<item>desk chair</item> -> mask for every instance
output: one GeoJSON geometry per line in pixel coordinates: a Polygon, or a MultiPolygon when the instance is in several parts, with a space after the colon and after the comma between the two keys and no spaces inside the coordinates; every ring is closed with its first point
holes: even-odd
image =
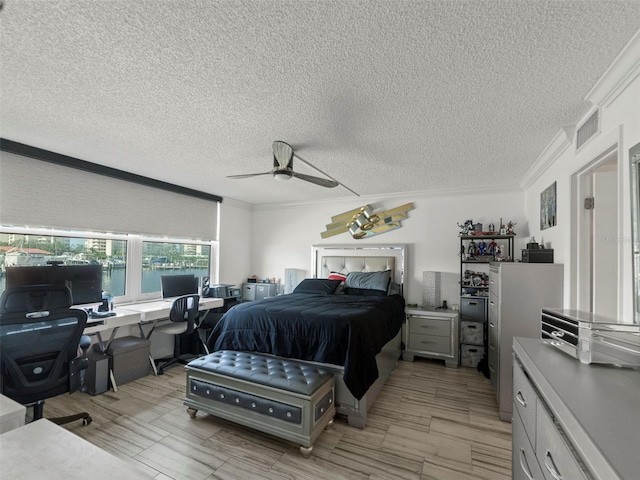
{"type": "MultiPolygon", "coordinates": [[[[26,406],[33,406],[33,421],[43,418],[44,400],[67,392],[71,393],[81,388],[81,373],[87,366],[87,359],[77,355],[80,342],[85,355],[91,339],[82,338],[88,315],[83,310],[70,308],[72,304],[71,293],[67,287],[55,285],[35,285],[5,289],[0,300],[0,393],[26,406]]],[[[55,423],[62,424],[81,419],[86,426],[93,420],[87,411],[70,416],[48,419],[55,423]]]]}
{"type": "Polygon", "coordinates": [[[164,371],[177,363],[185,364],[194,359],[194,355],[181,355],[180,340],[182,334],[191,334],[194,330],[196,326],[196,320],[199,316],[199,295],[194,294],[178,297],[173,301],[169,316],[170,323],[155,327],[154,331],[174,335],[174,356],[168,359],[159,359],[155,361],[158,374],[161,375],[164,371]]]}

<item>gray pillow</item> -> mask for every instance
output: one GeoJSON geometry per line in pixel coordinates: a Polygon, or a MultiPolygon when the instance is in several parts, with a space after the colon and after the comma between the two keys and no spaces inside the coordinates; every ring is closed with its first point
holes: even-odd
{"type": "Polygon", "coordinates": [[[313,279],[309,278],[304,280],[296,286],[292,293],[322,294],[324,295],[333,294],[341,282],[340,280],[320,279],[313,279]]]}
{"type": "Polygon", "coordinates": [[[385,271],[373,272],[350,272],[347,276],[345,283],[345,289],[351,289],[382,291],[386,294],[387,292],[391,277],[391,273],[390,269],[385,271]]]}

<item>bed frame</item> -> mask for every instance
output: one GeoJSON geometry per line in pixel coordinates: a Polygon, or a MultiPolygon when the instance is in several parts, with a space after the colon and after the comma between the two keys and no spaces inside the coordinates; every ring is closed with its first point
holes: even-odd
{"type": "MultiPolygon", "coordinates": [[[[327,278],[330,272],[347,273],[351,271],[379,271],[388,269],[392,271],[392,281],[398,284],[402,294],[405,274],[405,255],[406,249],[404,245],[314,245],[312,249],[312,270],[314,278],[327,278]]],[[[359,428],[365,428],[367,419],[367,413],[401,356],[401,330],[392,340],[387,343],[376,357],[379,377],[359,401],[353,396],[344,383],[343,378],[344,368],[340,366],[320,364],[334,373],[335,381],[335,407],[338,414],[347,416],[349,425],[359,428]]]]}

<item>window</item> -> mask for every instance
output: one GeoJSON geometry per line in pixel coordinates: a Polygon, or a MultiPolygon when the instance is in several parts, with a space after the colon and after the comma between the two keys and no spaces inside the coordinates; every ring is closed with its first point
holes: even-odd
{"type": "Polygon", "coordinates": [[[197,277],[210,276],[210,267],[211,249],[210,245],[190,243],[177,243],[142,241],[142,260],[141,293],[145,294],[155,292],[160,292],[160,277],[164,275],[179,274],[193,274],[197,277]]]}
{"type": "Polygon", "coordinates": [[[6,289],[6,268],[14,265],[37,266],[46,265],[50,262],[60,262],[64,265],[98,264],[102,266],[102,289],[113,294],[115,304],[160,297],[160,277],[164,275],[189,273],[199,277],[212,276],[214,252],[217,248],[217,242],[176,239],[169,240],[135,235],[67,231],[16,227],[0,227],[0,294],[6,289]]]}

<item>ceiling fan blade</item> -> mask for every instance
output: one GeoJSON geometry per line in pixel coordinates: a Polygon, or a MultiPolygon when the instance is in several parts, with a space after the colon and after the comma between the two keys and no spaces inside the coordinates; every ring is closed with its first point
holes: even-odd
{"type": "Polygon", "coordinates": [[[296,178],[309,182],[314,183],[314,184],[328,188],[333,188],[339,185],[339,183],[335,181],[318,177],[292,172],[292,175],[296,178]]]}
{"type": "Polygon", "coordinates": [[[270,175],[274,172],[270,171],[269,172],[250,174],[245,174],[228,176],[225,178],[237,179],[248,178],[256,176],[266,175],[270,175]]]}
{"type": "Polygon", "coordinates": [[[293,158],[293,151],[292,147],[288,144],[284,142],[280,141],[274,141],[272,146],[273,150],[274,158],[274,168],[284,169],[288,167],[293,167],[290,165],[293,158]]]}

